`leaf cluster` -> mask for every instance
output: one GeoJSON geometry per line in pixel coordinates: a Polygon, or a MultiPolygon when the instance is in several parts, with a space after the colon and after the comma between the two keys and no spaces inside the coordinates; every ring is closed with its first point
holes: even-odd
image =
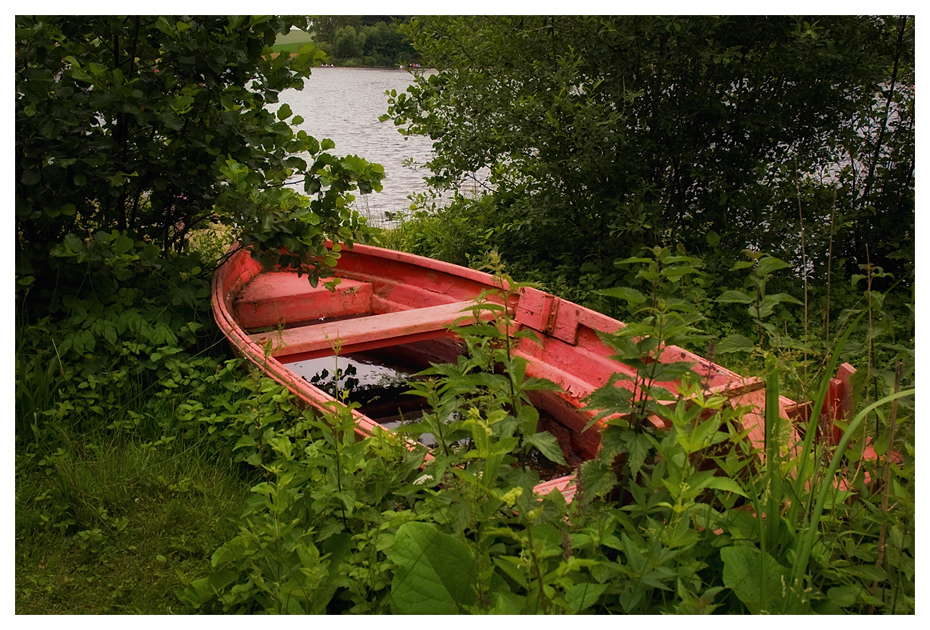
{"type": "Polygon", "coordinates": [[[291,251],[286,262],[313,265],[327,238],[348,242],[366,235],[364,220],[348,208],[353,189],[366,193],[379,189],[384,170],[354,155],[339,159],[326,152],[334,146],[328,139],[321,142],[293,128],[301,122],[286,105],[276,107],[281,91],[300,88],[320,54],[311,45],[295,56],[270,54],[276,36],[306,22],[306,18],[221,16],[19,16],[16,31],[16,194],[17,261],[21,272],[46,275],[48,252],[70,234],[81,238],[98,230],[118,230],[133,239],[157,244],[163,251],[182,251],[191,232],[219,223],[231,226],[244,242],[274,253],[283,246],[291,251]]]}
{"type": "Polygon", "coordinates": [[[682,244],[690,253],[704,257],[715,274],[745,249],[769,252],[797,270],[811,266],[811,276],[822,286],[835,263],[848,275],[869,260],[910,283],[913,269],[913,18],[905,16],[443,16],[418,18],[403,27],[424,60],[438,72],[420,77],[406,92],[391,96],[388,115],[404,134],[428,135],[435,143],[431,183],[438,189],[458,193],[439,223],[475,227],[464,235],[454,230],[445,242],[436,233],[432,249],[495,247],[510,263],[545,269],[547,277],[569,272],[567,286],[576,286],[586,264],[600,265],[648,246],[682,244]]]}

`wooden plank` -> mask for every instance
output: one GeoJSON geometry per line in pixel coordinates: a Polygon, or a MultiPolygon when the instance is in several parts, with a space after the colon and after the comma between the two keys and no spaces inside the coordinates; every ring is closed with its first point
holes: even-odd
{"type": "Polygon", "coordinates": [[[737,380],[714,387],[705,392],[705,396],[721,395],[729,399],[735,398],[747,394],[764,389],[765,385],[764,381],[758,377],[747,377],[741,380],[737,380]]]}
{"type": "Polygon", "coordinates": [[[253,341],[263,346],[270,341],[272,345],[272,355],[276,358],[286,357],[290,360],[297,356],[304,358],[314,354],[322,355],[333,353],[333,347],[338,345],[343,353],[367,350],[425,339],[445,334],[447,328],[457,322],[461,325],[472,323],[474,319],[468,308],[475,304],[471,301],[450,303],[437,306],[374,315],[341,321],[327,322],[277,331],[261,333],[250,336],[253,341]]]}
{"type": "Polygon", "coordinates": [[[306,275],[299,278],[295,272],[261,273],[243,289],[235,303],[236,318],[242,328],[256,328],[325,318],[368,313],[371,308],[372,287],[370,283],[342,279],[333,292],[328,290],[322,282],[315,287],[311,286],[306,275]]]}
{"type": "Polygon", "coordinates": [[[553,337],[571,345],[576,345],[578,340],[579,315],[581,311],[580,307],[570,302],[557,298],[555,300],[555,312],[554,321],[550,320],[550,326],[553,337]]]}
{"type": "Polygon", "coordinates": [[[530,287],[524,287],[516,304],[514,319],[521,324],[543,333],[548,333],[549,320],[553,307],[554,296],[530,287]]]}

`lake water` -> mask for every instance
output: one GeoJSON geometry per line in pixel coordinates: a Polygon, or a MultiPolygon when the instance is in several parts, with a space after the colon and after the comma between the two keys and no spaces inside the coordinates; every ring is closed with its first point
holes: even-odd
{"type": "Polygon", "coordinates": [[[383,166],[385,173],[382,192],[356,196],[355,207],[375,225],[392,225],[391,216],[409,207],[408,194],[427,190],[422,178],[428,171],[404,166],[405,160],[412,159],[415,164],[423,164],[433,156],[431,139],[422,136],[403,137],[391,120],[380,122],[377,118],[387,112],[388,100],[385,92],[392,89],[402,92],[411,84],[413,76],[406,70],[353,68],[315,68],[302,90],[288,90],[280,94],[280,101],[290,106],[295,115],[300,115],[305,120],[298,127],[319,140],[330,137],[337,146],[330,152],[338,156],[355,155],[383,166]]]}

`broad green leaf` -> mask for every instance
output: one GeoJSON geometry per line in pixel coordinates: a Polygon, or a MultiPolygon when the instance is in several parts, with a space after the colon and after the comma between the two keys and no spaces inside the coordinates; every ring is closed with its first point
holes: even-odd
{"type": "Polygon", "coordinates": [[[216,550],[211,557],[211,566],[215,568],[231,562],[236,562],[242,559],[247,554],[247,544],[242,536],[237,536],[216,550]]]}
{"type": "Polygon", "coordinates": [[[391,585],[391,601],[397,613],[404,614],[460,614],[477,600],[472,584],[475,578],[476,566],[467,546],[462,540],[439,531],[434,525],[420,522],[408,522],[398,528],[394,546],[386,552],[388,557],[399,566],[391,585]]]}
{"type": "Polygon", "coordinates": [[[562,465],[566,465],[564,456],[558,442],[554,436],[548,432],[544,431],[524,437],[525,441],[535,447],[547,458],[552,461],[562,465]]]}
{"type": "Polygon", "coordinates": [[[704,485],[707,487],[737,494],[741,496],[747,496],[743,489],[735,480],[725,477],[713,477],[704,485]]]}
{"type": "Polygon", "coordinates": [[[757,270],[758,275],[763,277],[778,270],[786,268],[789,266],[787,262],[771,256],[764,256],[759,262],[757,270]]]}
{"type": "Polygon", "coordinates": [[[211,574],[208,579],[208,586],[216,593],[220,592],[235,581],[238,576],[236,572],[226,569],[211,574]]]}
{"type": "Polygon", "coordinates": [[[525,573],[519,568],[520,558],[508,556],[495,556],[493,560],[496,566],[519,586],[526,588],[527,584],[527,578],[525,573]]]}
{"type": "Polygon", "coordinates": [[[245,434],[240,437],[236,443],[233,448],[234,451],[240,448],[247,447],[254,447],[257,443],[253,435],[245,434]]]}
{"type": "Polygon", "coordinates": [[[164,124],[169,128],[175,131],[180,131],[184,126],[183,120],[173,111],[161,111],[158,115],[164,124]]]}
{"type": "Polygon", "coordinates": [[[638,306],[646,301],[646,297],[639,291],[630,287],[617,287],[597,291],[595,292],[601,295],[622,299],[626,301],[633,306],[638,306]]]}
{"type": "Polygon", "coordinates": [[[851,586],[839,586],[833,587],[827,590],[827,597],[832,603],[841,608],[852,606],[856,603],[864,590],[860,587],[849,585],[851,586]]]}
{"type": "Polygon", "coordinates": [[[680,380],[685,375],[691,372],[694,363],[685,361],[678,361],[667,363],[657,363],[653,364],[649,371],[649,378],[655,382],[668,382],[680,380]]]}
{"type": "Polygon", "coordinates": [[[661,275],[672,280],[680,279],[683,275],[698,274],[702,273],[699,269],[686,265],[675,265],[673,266],[663,267],[661,271],[661,275]]]}
{"type": "Polygon", "coordinates": [[[533,407],[529,405],[524,405],[520,410],[518,418],[523,435],[531,436],[536,433],[539,420],[539,412],[533,407]]]}
{"type": "Polygon", "coordinates": [[[729,546],[721,549],[721,557],[724,564],[723,581],[746,606],[752,614],[768,613],[773,614],[799,614],[809,610],[809,606],[802,605],[788,586],[789,571],[768,554],[753,546],[729,546]]]}
{"type": "Polygon", "coordinates": [[[761,301],[758,314],[759,318],[764,318],[771,314],[777,304],[783,303],[802,304],[802,302],[796,298],[787,294],[779,293],[775,294],[766,295],[761,301]]]}
{"type": "Polygon", "coordinates": [[[617,482],[617,477],[610,467],[605,464],[599,459],[594,459],[585,461],[581,465],[581,480],[583,487],[583,496],[590,497],[600,497],[613,489],[617,482]]]}
{"type": "Polygon", "coordinates": [[[578,614],[597,602],[602,593],[606,590],[609,584],[602,584],[586,582],[572,585],[565,593],[565,599],[569,606],[569,612],[572,614],[578,614]]]}
{"type": "Polygon", "coordinates": [[[747,352],[752,352],[756,347],[754,342],[747,337],[739,334],[733,334],[721,340],[716,346],[716,353],[747,352]]]}
{"type": "Polygon", "coordinates": [[[632,264],[648,264],[653,262],[653,259],[649,258],[639,257],[630,257],[625,259],[618,259],[614,261],[614,266],[622,266],[632,264]]]}
{"type": "Polygon", "coordinates": [[[750,304],[754,301],[750,296],[743,292],[734,290],[727,290],[717,298],[717,302],[728,303],[741,303],[750,304]]]}

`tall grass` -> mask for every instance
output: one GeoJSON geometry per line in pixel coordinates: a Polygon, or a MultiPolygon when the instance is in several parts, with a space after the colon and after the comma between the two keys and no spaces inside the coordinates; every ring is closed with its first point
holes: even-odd
{"type": "Polygon", "coordinates": [[[164,428],[178,425],[169,414],[128,430],[115,420],[150,417],[152,409],[138,392],[128,387],[120,403],[107,409],[106,418],[74,417],[40,426],[56,389],[43,371],[36,370],[32,379],[28,373],[18,373],[20,401],[15,463],[16,607],[17,614],[168,613],[178,611],[172,592],[185,585],[185,575],[208,571],[211,553],[235,532],[237,519],[254,479],[248,471],[220,452],[215,442],[164,428]]]}

